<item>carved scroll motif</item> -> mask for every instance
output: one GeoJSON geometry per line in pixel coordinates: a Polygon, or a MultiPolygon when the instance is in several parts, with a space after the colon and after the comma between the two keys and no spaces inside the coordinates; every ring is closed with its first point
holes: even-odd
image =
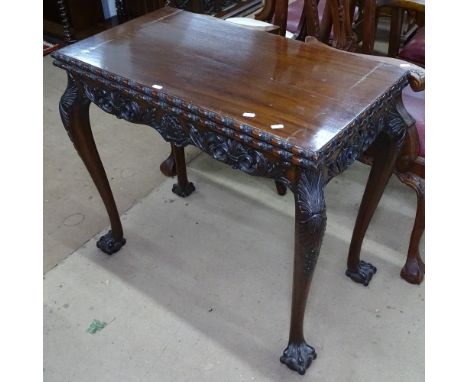
{"type": "MultiPolygon", "coordinates": [[[[84,87],[86,96],[101,109],[119,118],[133,123],[149,125],[159,132],[164,139],[179,146],[184,146],[190,144],[194,145],[206,152],[212,157],[233,167],[249,174],[278,179],[288,184],[285,171],[290,165],[286,162],[271,159],[262,152],[231,138],[219,134],[202,127],[197,127],[183,118],[166,112],[162,108],[131,100],[117,91],[111,91],[85,84],[84,87]]],[[[247,141],[252,141],[253,137],[241,136],[247,141]]],[[[267,145],[263,146],[268,150],[267,145]]]]}
{"type": "Polygon", "coordinates": [[[279,179],[284,177],[284,167],[276,161],[269,160],[263,153],[246,146],[235,140],[224,137],[210,131],[202,131],[191,125],[189,132],[191,143],[203,150],[215,159],[230,165],[234,168],[250,174],[279,179]]]}

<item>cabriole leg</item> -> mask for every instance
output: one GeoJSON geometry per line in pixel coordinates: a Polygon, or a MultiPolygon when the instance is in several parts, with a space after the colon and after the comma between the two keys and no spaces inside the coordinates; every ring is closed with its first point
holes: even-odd
{"type": "Polygon", "coordinates": [[[178,147],[171,143],[172,153],[174,156],[176,168],[177,176],[177,183],[173,185],[172,192],[182,197],[186,197],[190,195],[195,189],[193,183],[188,181],[186,167],[185,156],[184,151],[184,147],[178,147]]]}
{"type": "Polygon", "coordinates": [[[284,351],[280,361],[285,364],[291,369],[303,375],[312,362],[316,357],[315,349],[306,343],[303,333],[303,323],[306,304],[313,273],[318,257],[326,225],[326,215],[323,189],[324,185],[321,174],[316,174],[309,172],[302,172],[295,191],[295,233],[294,266],[292,301],[290,331],[288,347],[284,351]]]}
{"type": "Polygon", "coordinates": [[[60,101],[59,108],[63,124],[78,153],[83,161],[103,201],[109,217],[111,225],[111,230],[105,235],[101,237],[97,243],[98,248],[108,254],[112,254],[118,251],[126,243],[123,233],[121,222],[111,189],[95,143],[90,125],[89,116],[89,109],[90,101],[84,94],[82,86],[74,80],[71,74],[68,74],[68,85],[60,101]]]}

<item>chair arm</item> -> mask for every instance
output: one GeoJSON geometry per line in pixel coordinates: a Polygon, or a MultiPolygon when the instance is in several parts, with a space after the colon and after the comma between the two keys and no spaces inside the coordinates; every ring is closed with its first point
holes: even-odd
{"type": "Polygon", "coordinates": [[[421,13],[425,13],[425,0],[378,0],[377,3],[377,7],[384,7],[403,8],[403,9],[412,10],[421,13]]]}
{"type": "Polygon", "coordinates": [[[259,13],[255,14],[255,19],[268,22],[271,22],[272,19],[275,11],[276,0],[264,0],[264,5],[262,9],[261,9],[259,13]]]}

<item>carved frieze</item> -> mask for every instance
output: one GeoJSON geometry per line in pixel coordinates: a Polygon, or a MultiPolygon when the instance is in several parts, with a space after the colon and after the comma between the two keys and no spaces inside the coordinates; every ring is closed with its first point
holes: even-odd
{"type": "MultiPolygon", "coordinates": [[[[96,70],[86,64],[56,54],[55,58],[61,58],[55,64],[80,77],[85,89],[86,97],[106,112],[131,122],[149,125],[158,131],[164,139],[179,146],[193,144],[220,160],[245,172],[274,178],[282,181],[290,188],[284,169],[293,165],[306,169],[323,170],[325,183],[342,172],[362,154],[372,143],[380,132],[385,131],[402,141],[409,123],[401,117],[396,105],[401,99],[401,91],[408,83],[408,79],[403,77],[364,111],[348,126],[331,141],[318,151],[312,151],[296,146],[269,133],[218,115],[178,99],[101,70],[96,70]]],[[[71,97],[75,90],[67,90],[71,97]]]]}
{"type": "Polygon", "coordinates": [[[237,141],[220,135],[211,131],[205,131],[198,129],[194,126],[190,124],[189,134],[191,143],[206,152],[215,159],[230,165],[234,168],[240,170],[249,174],[278,179],[285,177],[285,169],[289,166],[278,161],[269,159],[265,154],[260,151],[251,148],[237,141]]]}
{"type": "MultiPolygon", "coordinates": [[[[281,160],[273,159],[261,151],[255,149],[244,143],[210,130],[202,126],[195,127],[192,121],[188,121],[184,118],[167,112],[159,106],[154,106],[148,103],[138,102],[127,97],[123,93],[92,86],[84,83],[84,92],[86,97],[104,111],[129,122],[148,125],[158,131],[165,140],[180,146],[191,144],[196,146],[214,158],[246,173],[259,176],[281,179],[287,183],[285,173],[290,164],[281,160]]],[[[76,85],[71,85],[70,94],[76,95],[76,85]]],[[[244,136],[244,141],[253,141],[250,137],[244,136]]],[[[232,135],[229,129],[224,129],[225,134],[232,135]]],[[[269,147],[263,145],[264,150],[269,152],[269,147]]],[[[68,102],[68,98],[65,98],[64,102],[68,102]]]]}

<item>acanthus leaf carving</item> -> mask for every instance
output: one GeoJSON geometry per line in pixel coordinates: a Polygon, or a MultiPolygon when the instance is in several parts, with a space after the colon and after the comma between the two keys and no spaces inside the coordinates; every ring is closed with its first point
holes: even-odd
{"type": "MultiPolygon", "coordinates": [[[[129,122],[148,125],[158,131],[165,140],[179,146],[185,146],[189,144],[193,144],[216,159],[249,174],[278,179],[288,185],[289,183],[284,171],[291,165],[287,162],[269,159],[265,154],[234,139],[220,134],[203,127],[196,127],[184,119],[164,110],[160,107],[143,102],[138,102],[127,97],[122,93],[116,90],[109,90],[84,83],[86,97],[104,111],[129,122]]],[[[244,136],[246,142],[252,138],[244,136]]]]}
{"type": "Polygon", "coordinates": [[[269,160],[262,152],[246,146],[236,140],[223,136],[211,131],[203,131],[190,124],[189,133],[191,143],[206,152],[214,158],[248,174],[279,179],[285,182],[286,178],[284,173],[286,165],[277,161],[269,160]]]}
{"type": "Polygon", "coordinates": [[[302,170],[295,188],[296,208],[296,232],[300,237],[301,248],[304,258],[303,272],[308,273],[313,272],[319,255],[319,251],[321,243],[325,231],[326,219],[326,211],[324,191],[323,173],[310,170],[302,170]]]}
{"type": "Polygon", "coordinates": [[[116,91],[112,91],[100,88],[95,88],[85,84],[85,94],[91,101],[104,111],[129,122],[148,125],[152,127],[156,130],[168,141],[180,146],[185,146],[188,142],[182,124],[176,116],[169,114],[162,113],[162,109],[147,105],[143,105],[137,101],[131,100],[116,91]]]}
{"type": "Polygon", "coordinates": [[[401,148],[403,145],[407,132],[408,126],[396,108],[391,108],[386,116],[387,121],[386,124],[386,130],[388,134],[396,139],[398,147],[401,148]]]}

